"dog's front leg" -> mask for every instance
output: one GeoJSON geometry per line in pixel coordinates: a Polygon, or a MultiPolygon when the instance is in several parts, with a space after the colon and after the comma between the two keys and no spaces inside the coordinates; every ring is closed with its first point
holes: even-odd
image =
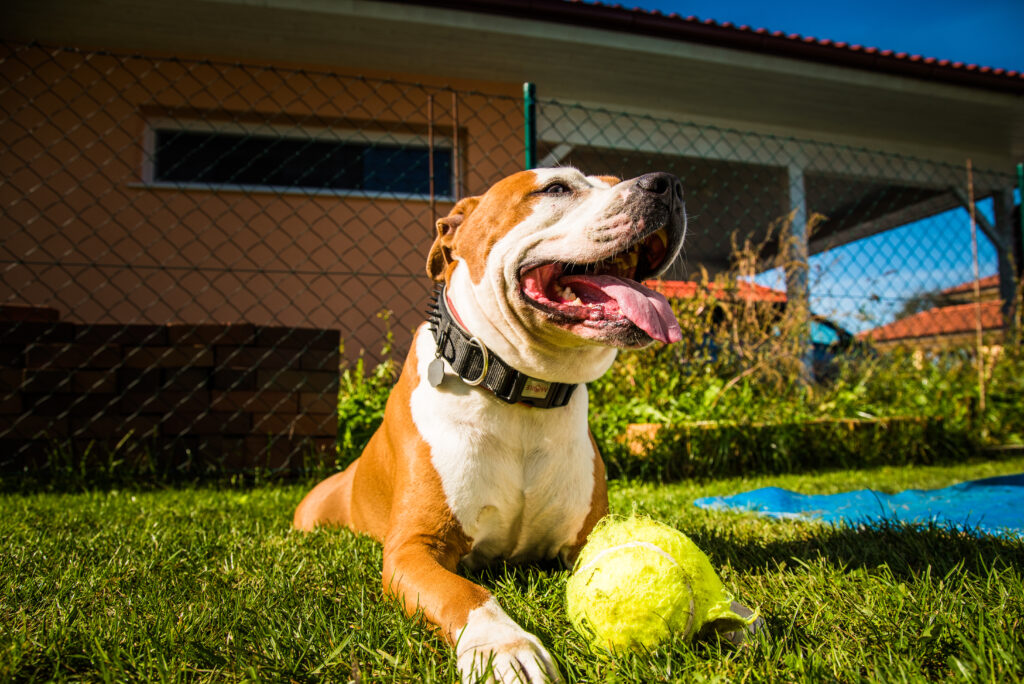
{"type": "Polygon", "coordinates": [[[404,542],[384,543],[384,590],[399,597],[410,614],[421,610],[426,619],[438,626],[456,649],[457,662],[463,683],[483,681],[532,683],[562,681],[553,659],[537,638],[524,630],[511,619],[487,590],[454,573],[460,553],[436,539],[420,538],[404,542]]]}

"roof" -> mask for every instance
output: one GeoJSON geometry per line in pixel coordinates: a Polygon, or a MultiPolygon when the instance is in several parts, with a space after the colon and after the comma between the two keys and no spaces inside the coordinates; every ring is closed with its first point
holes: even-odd
{"type": "Polygon", "coordinates": [[[582,0],[404,0],[418,4],[481,13],[495,14],[672,39],[855,68],[953,84],[1019,94],[1024,94],[1024,72],[971,64],[785,32],[681,15],[599,2],[586,2],[582,0]]]}
{"type": "Polygon", "coordinates": [[[742,280],[728,286],[716,283],[701,284],[693,281],[654,280],[643,283],[648,287],[662,294],[668,298],[686,299],[693,298],[701,294],[706,294],[721,300],[735,300],[755,302],[786,302],[786,293],[778,290],[742,280]]]}
{"type": "MultiPolygon", "coordinates": [[[[973,292],[974,285],[974,281],[972,280],[945,289],[940,292],[945,295],[973,292]]],[[[979,290],[983,290],[991,288],[995,288],[999,286],[999,276],[997,274],[981,278],[978,282],[979,290]]]]}
{"type": "Polygon", "coordinates": [[[991,300],[978,303],[969,303],[938,307],[924,311],[876,328],[858,333],[857,337],[880,342],[968,333],[976,330],[976,308],[980,306],[983,330],[1001,329],[1003,324],[1002,300],[991,300]]]}

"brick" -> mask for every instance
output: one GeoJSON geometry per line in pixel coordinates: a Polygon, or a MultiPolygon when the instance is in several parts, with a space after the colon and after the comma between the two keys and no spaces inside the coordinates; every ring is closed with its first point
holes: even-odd
{"type": "MultiPolygon", "coordinates": [[[[8,416],[21,413],[23,409],[22,398],[19,392],[7,392],[0,390],[0,415],[8,416]]],[[[8,420],[6,417],[4,420],[8,420]]]]}
{"type": "Polygon", "coordinates": [[[136,392],[130,392],[123,395],[120,402],[121,415],[165,413],[172,411],[190,411],[201,412],[209,408],[209,392],[204,390],[193,392],[169,391],[162,391],[154,393],[136,392]]]}
{"type": "Polygon", "coordinates": [[[316,413],[290,414],[282,413],[253,414],[253,432],[262,435],[313,436],[335,436],[337,432],[337,417],[334,413],[314,414],[316,413]]]}
{"type": "Polygon", "coordinates": [[[210,373],[207,368],[164,368],[161,372],[162,382],[160,387],[164,390],[177,390],[182,391],[205,390],[209,387],[210,373]]]}
{"type": "Polygon", "coordinates": [[[32,344],[27,347],[25,354],[25,365],[29,368],[92,368],[96,369],[111,368],[119,366],[122,360],[122,354],[121,347],[112,345],[91,345],[75,343],[65,344],[32,344]]]}
{"type": "Polygon", "coordinates": [[[25,345],[0,345],[0,367],[15,368],[19,368],[24,367],[24,357],[25,345]]]}
{"type": "Polygon", "coordinates": [[[245,391],[257,390],[257,369],[224,369],[216,368],[212,371],[211,378],[212,388],[216,390],[245,391]]]}
{"type": "Polygon", "coordinates": [[[113,394],[65,393],[51,393],[43,395],[36,395],[28,394],[24,395],[25,409],[34,415],[45,416],[56,416],[63,415],[84,416],[99,415],[112,412],[116,412],[118,404],[118,396],[113,394]]]}
{"type": "Polygon", "coordinates": [[[21,388],[24,393],[46,394],[61,391],[65,392],[69,391],[71,386],[72,374],[65,370],[26,369],[21,371],[22,377],[21,388]]]}
{"type": "Polygon", "coordinates": [[[161,368],[137,368],[123,367],[116,370],[117,386],[120,392],[153,393],[159,391],[162,383],[161,368]]]}
{"type": "Polygon", "coordinates": [[[281,370],[261,369],[257,371],[257,383],[259,387],[274,390],[336,393],[339,381],[338,372],[323,371],[281,370]]]}
{"type": "Polygon", "coordinates": [[[52,343],[71,342],[74,336],[74,327],[71,323],[23,322],[0,323],[0,345],[26,345],[32,343],[52,343]]]}
{"type": "Polygon", "coordinates": [[[0,438],[7,439],[38,439],[45,440],[67,437],[69,421],[66,417],[50,417],[34,415],[23,413],[5,424],[0,424],[0,438]]]}
{"type": "Polygon", "coordinates": [[[21,388],[23,383],[23,371],[18,369],[6,368],[0,368],[0,390],[17,390],[21,388]]]}
{"type": "Polygon", "coordinates": [[[167,435],[192,434],[215,435],[246,435],[250,433],[251,425],[251,414],[237,411],[235,412],[171,412],[163,416],[160,425],[161,434],[167,435]]]}
{"type": "Polygon", "coordinates": [[[300,352],[296,350],[278,349],[269,347],[231,346],[217,345],[215,349],[215,365],[219,368],[260,368],[277,369],[298,368],[300,352]]]}
{"type": "Polygon", "coordinates": [[[299,359],[299,368],[305,370],[320,370],[337,372],[340,364],[340,352],[336,349],[332,350],[320,349],[311,349],[303,352],[299,359]]]}
{"type": "Polygon", "coordinates": [[[120,440],[130,433],[132,438],[141,440],[158,433],[158,418],[154,416],[146,416],[124,417],[104,414],[89,416],[80,416],[71,419],[72,434],[75,438],[98,439],[115,442],[120,440]]]}
{"type": "Polygon", "coordinates": [[[250,324],[233,324],[229,325],[203,324],[172,324],[167,327],[168,333],[168,344],[173,345],[242,345],[256,343],[256,327],[250,324]]]}
{"type": "Polygon", "coordinates": [[[296,393],[266,390],[258,391],[224,391],[214,390],[211,394],[211,409],[221,411],[235,411],[240,410],[255,413],[299,413],[299,407],[296,393]]]}
{"type": "Polygon", "coordinates": [[[267,326],[257,328],[256,340],[258,345],[280,348],[301,349],[338,350],[341,342],[340,330],[331,329],[278,327],[267,326]]]}
{"type": "Polygon", "coordinates": [[[124,352],[124,366],[138,368],[148,368],[157,367],[164,368],[173,367],[177,368],[192,367],[212,367],[214,363],[214,356],[211,348],[202,346],[160,347],[155,346],[151,347],[125,347],[124,352]]]}
{"type": "Polygon", "coordinates": [[[117,372],[112,369],[109,370],[74,370],[71,374],[71,391],[81,393],[115,393],[118,389],[117,372]]]}
{"type": "Polygon", "coordinates": [[[41,307],[22,305],[0,305],[0,321],[5,322],[41,322],[52,323],[59,320],[59,313],[56,309],[48,307],[41,307]]]}
{"type": "Polygon", "coordinates": [[[337,409],[337,392],[326,392],[322,393],[312,392],[300,392],[298,395],[298,403],[299,413],[334,413],[337,409]]]}
{"type": "Polygon", "coordinates": [[[122,392],[142,392],[153,393],[163,391],[181,391],[186,392],[203,391],[209,388],[210,374],[207,368],[165,368],[151,367],[149,368],[121,368],[116,371],[117,385],[122,392]]]}
{"type": "Polygon", "coordinates": [[[167,326],[150,325],[94,324],[76,325],[74,340],[84,344],[121,344],[131,346],[168,346],[167,326]]]}
{"type": "Polygon", "coordinates": [[[312,452],[319,454],[333,455],[335,442],[334,438],[282,437],[271,438],[263,437],[251,437],[244,440],[243,458],[249,468],[259,467],[263,468],[297,470],[302,467],[304,462],[312,452]]]}

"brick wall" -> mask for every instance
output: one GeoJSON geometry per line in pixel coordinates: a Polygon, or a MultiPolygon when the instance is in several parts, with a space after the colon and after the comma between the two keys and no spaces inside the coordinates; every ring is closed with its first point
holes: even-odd
{"type": "Polygon", "coordinates": [[[299,468],[312,450],[330,459],[337,430],[336,406],[340,334],[338,330],[249,325],[92,325],[61,322],[53,309],[0,306],[0,468],[10,471],[43,463],[56,445],[76,453],[117,451],[129,455],[144,452],[171,464],[192,460],[230,469],[299,468]]]}

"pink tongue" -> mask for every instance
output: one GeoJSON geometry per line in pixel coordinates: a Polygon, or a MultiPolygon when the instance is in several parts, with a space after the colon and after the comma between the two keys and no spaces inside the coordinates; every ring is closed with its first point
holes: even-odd
{"type": "Polygon", "coordinates": [[[682,339],[681,330],[673,313],[671,306],[664,296],[633,281],[610,276],[567,276],[560,279],[559,284],[570,288],[585,301],[589,298],[584,290],[596,291],[617,303],[621,314],[647,333],[651,338],[666,343],[676,342],[682,339]]]}

